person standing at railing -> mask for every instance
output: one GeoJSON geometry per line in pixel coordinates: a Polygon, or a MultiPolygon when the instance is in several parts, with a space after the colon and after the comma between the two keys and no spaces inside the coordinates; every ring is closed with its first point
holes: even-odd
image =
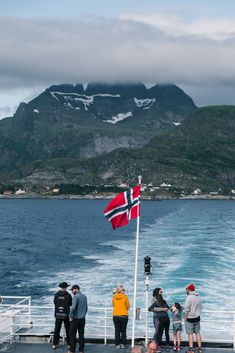
{"type": "Polygon", "coordinates": [[[180,304],[178,303],[174,303],[171,308],[172,313],[173,331],[173,335],[174,351],[180,351],[181,336],[182,326],[182,308],[180,304]]]}
{"type": "MultiPolygon", "coordinates": [[[[153,338],[154,341],[157,342],[157,336],[158,332],[159,322],[157,311],[164,311],[163,310],[158,308],[158,310],[156,308],[154,309],[153,322],[155,330],[155,332],[153,338]]],[[[159,287],[158,287],[153,290],[153,298],[152,302],[153,304],[156,300],[156,296],[160,294],[162,295],[163,293],[163,289],[159,287]]],[[[151,311],[150,309],[149,311],[151,311]]]]}
{"type": "Polygon", "coordinates": [[[189,348],[187,352],[188,353],[194,353],[193,342],[193,333],[194,335],[195,333],[198,346],[198,353],[202,353],[201,343],[200,326],[200,317],[202,309],[202,304],[201,299],[199,295],[196,291],[195,285],[193,284],[189,284],[186,288],[187,298],[186,298],[184,307],[185,313],[185,323],[186,333],[188,334],[189,344],[189,348]]]}
{"type": "Polygon", "coordinates": [[[126,332],[128,320],[128,311],[130,307],[129,299],[125,293],[125,287],[121,286],[117,288],[115,293],[112,299],[113,309],[113,320],[115,328],[115,343],[116,349],[124,349],[126,344],[126,332]]]}
{"type": "Polygon", "coordinates": [[[148,310],[153,312],[154,314],[154,321],[155,331],[156,329],[156,325],[155,320],[157,320],[157,332],[155,332],[154,338],[156,341],[158,346],[157,351],[159,353],[161,352],[162,340],[163,333],[165,330],[166,344],[165,351],[169,351],[170,336],[169,335],[170,320],[168,314],[169,307],[167,303],[163,298],[162,294],[163,292],[161,288],[159,288],[158,294],[154,293],[155,295],[153,299],[153,302],[148,309],[148,310]]]}
{"type": "Polygon", "coordinates": [[[68,348],[70,345],[70,339],[69,328],[70,324],[69,319],[70,306],[72,305],[72,299],[71,295],[67,292],[67,288],[70,286],[65,282],[63,282],[59,284],[59,286],[60,290],[56,293],[54,297],[55,313],[55,319],[56,317],[55,325],[53,341],[52,349],[56,349],[56,347],[59,343],[60,333],[62,324],[63,322],[65,327],[66,333],[66,337],[68,348]]]}
{"type": "Polygon", "coordinates": [[[74,296],[73,295],[72,301],[72,305],[70,309],[70,315],[69,313],[70,319],[70,349],[67,353],[75,353],[76,349],[76,336],[78,330],[79,336],[79,352],[82,353],[84,352],[84,348],[85,344],[84,340],[85,320],[86,315],[88,309],[87,298],[80,290],[80,289],[79,285],[73,285],[71,289],[74,296]]]}

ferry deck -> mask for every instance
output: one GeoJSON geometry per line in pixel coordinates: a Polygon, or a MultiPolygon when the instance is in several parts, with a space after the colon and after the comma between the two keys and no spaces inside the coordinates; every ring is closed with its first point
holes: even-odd
{"type": "MultiPolygon", "coordinates": [[[[10,351],[14,353],[37,353],[52,352],[51,348],[54,326],[54,306],[50,305],[46,306],[32,305],[31,301],[31,297],[10,297],[5,296],[0,306],[0,351],[10,351]]],[[[210,353],[227,353],[235,351],[235,311],[208,311],[204,310],[203,315],[202,327],[203,351],[210,353]]],[[[85,332],[86,344],[85,353],[114,353],[118,352],[113,343],[114,333],[111,308],[94,308],[89,308],[89,314],[87,318],[85,332]]],[[[136,322],[136,332],[135,337],[137,342],[144,344],[145,337],[151,337],[153,332],[152,321],[152,317],[148,317],[148,311],[141,309],[140,316],[136,322]]],[[[67,353],[67,347],[65,343],[65,333],[62,328],[60,346],[56,349],[55,353],[67,353]]],[[[131,322],[129,323],[127,333],[129,345],[119,351],[125,353],[130,352],[131,322]]],[[[187,349],[187,337],[184,331],[182,333],[182,346],[181,353],[184,353],[187,349]]],[[[173,352],[173,346],[170,351],[173,352]]],[[[79,347],[77,345],[77,353],[79,347]]]]}
{"type": "MultiPolygon", "coordinates": [[[[50,345],[46,344],[40,344],[20,343],[16,343],[12,351],[10,352],[17,353],[45,353],[52,352],[51,347],[50,345]]],[[[120,351],[121,352],[125,353],[130,352],[130,346],[129,346],[125,349],[120,350],[116,350],[113,344],[112,345],[94,344],[87,344],[85,348],[85,353],[116,353],[120,351]]],[[[206,347],[203,351],[206,353],[206,352],[211,353],[227,353],[234,352],[232,348],[223,348],[219,347],[219,348],[206,347]]],[[[67,351],[66,346],[60,345],[56,350],[57,353],[67,353],[67,351]]],[[[186,347],[182,347],[181,352],[183,353],[186,351],[186,347]]],[[[171,348],[170,352],[173,352],[173,349],[171,348]]],[[[198,351],[195,348],[195,353],[198,351]]],[[[77,347],[77,351],[78,353],[78,349],[77,347]]]]}

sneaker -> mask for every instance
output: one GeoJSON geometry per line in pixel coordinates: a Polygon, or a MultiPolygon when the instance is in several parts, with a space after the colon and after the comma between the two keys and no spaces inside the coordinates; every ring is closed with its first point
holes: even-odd
{"type": "Polygon", "coordinates": [[[198,353],[202,353],[202,348],[198,348],[198,353]]]}
{"type": "Polygon", "coordinates": [[[176,351],[177,351],[178,347],[176,346],[174,346],[173,350],[176,351]]]}
{"type": "Polygon", "coordinates": [[[115,347],[116,349],[120,349],[120,345],[116,345],[115,347]]]}
{"type": "Polygon", "coordinates": [[[56,346],[54,345],[53,344],[51,348],[54,350],[56,349],[56,346]]]}
{"type": "Polygon", "coordinates": [[[181,349],[179,345],[177,348],[177,351],[180,351],[181,349]]]}
{"type": "Polygon", "coordinates": [[[125,345],[124,344],[120,344],[120,348],[123,349],[125,349],[125,345]]]}

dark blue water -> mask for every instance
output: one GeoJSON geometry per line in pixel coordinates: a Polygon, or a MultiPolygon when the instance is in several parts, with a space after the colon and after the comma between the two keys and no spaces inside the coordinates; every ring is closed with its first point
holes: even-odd
{"type": "MultiPolygon", "coordinates": [[[[79,283],[88,296],[91,304],[109,304],[112,287],[119,284],[125,285],[128,293],[132,296],[136,222],[132,221],[128,226],[114,231],[102,213],[108,201],[60,200],[11,200],[1,199],[0,204],[0,234],[1,246],[0,269],[0,286],[2,295],[31,295],[35,302],[49,303],[58,283],[65,280],[72,284],[79,283]]],[[[235,287],[234,269],[235,265],[235,201],[186,201],[141,202],[141,225],[138,280],[138,301],[141,305],[144,300],[144,291],[143,258],[147,255],[152,256],[153,268],[153,275],[150,281],[150,287],[160,286],[164,288],[168,301],[183,300],[185,285],[191,281],[195,282],[206,303],[214,307],[223,305],[223,309],[227,308],[234,309],[233,298],[235,287]]]]}

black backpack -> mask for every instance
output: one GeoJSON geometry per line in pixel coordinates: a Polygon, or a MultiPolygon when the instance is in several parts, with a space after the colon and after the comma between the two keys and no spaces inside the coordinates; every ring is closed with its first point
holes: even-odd
{"type": "Polygon", "coordinates": [[[55,304],[55,317],[59,319],[65,319],[69,317],[70,307],[71,303],[70,302],[70,294],[66,293],[65,295],[62,295],[62,293],[57,293],[59,294],[56,294],[54,302],[55,304]]]}

